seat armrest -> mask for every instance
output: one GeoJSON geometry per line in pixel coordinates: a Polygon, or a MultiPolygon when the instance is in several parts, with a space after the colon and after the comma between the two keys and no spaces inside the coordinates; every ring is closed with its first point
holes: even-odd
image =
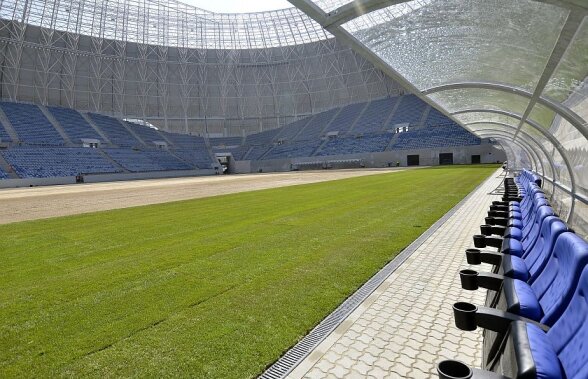
{"type": "Polygon", "coordinates": [[[499,217],[486,217],[485,219],[485,223],[489,225],[493,225],[508,226],[510,220],[509,218],[499,217]]]}
{"type": "Polygon", "coordinates": [[[482,225],[480,226],[481,234],[484,235],[489,236],[493,235],[504,236],[505,232],[506,232],[507,226],[503,226],[499,225],[498,226],[492,225],[482,225]]]}
{"type": "Polygon", "coordinates": [[[466,249],[466,257],[468,264],[474,265],[478,265],[482,263],[487,263],[492,265],[497,266],[501,265],[504,255],[498,252],[493,252],[481,251],[477,249],[466,249]]]}
{"type": "Polygon", "coordinates": [[[461,284],[463,289],[470,290],[477,290],[479,287],[494,291],[499,291],[502,287],[504,280],[513,280],[510,278],[504,277],[504,276],[492,273],[486,273],[484,272],[480,273],[474,270],[466,269],[460,271],[460,278],[461,284]]]}
{"type": "Polygon", "coordinates": [[[498,249],[502,247],[503,242],[503,238],[499,237],[494,237],[486,236],[481,234],[479,235],[474,235],[473,238],[474,242],[474,246],[477,248],[484,248],[488,246],[494,247],[498,249]]]}
{"type": "Polygon", "coordinates": [[[545,332],[549,331],[549,326],[542,324],[538,322],[512,313],[506,312],[492,308],[484,307],[478,307],[469,303],[458,302],[453,305],[455,324],[460,330],[473,331],[479,327],[499,333],[506,333],[512,322],[519,321],[535,325],[545,332]]]}

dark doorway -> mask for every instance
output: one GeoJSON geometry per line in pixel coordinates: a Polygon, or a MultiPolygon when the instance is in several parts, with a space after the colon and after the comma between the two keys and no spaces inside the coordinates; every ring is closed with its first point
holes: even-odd
{"type": "Polygon", "coordinates": [[[418,155],[407,155],[407,166],[418,166],[420,163],[420,156],[418,155]]]}
{"type": "Polygon", "coordinates": [[[439,156],[439,164],[442,165],[452,165],[453,163],[453,153],[440,153],[439,156]]]}
{"type": "Polygon", "coordinates": [[[474,164],[480,164],[481,162],[481,156],[479,155],[471,155],[471,163],[474,164]]]}

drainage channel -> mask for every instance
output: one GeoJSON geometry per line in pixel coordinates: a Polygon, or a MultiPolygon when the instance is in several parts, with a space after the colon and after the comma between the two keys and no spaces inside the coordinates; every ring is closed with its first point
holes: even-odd
{"type": "Polygon", "coordinates": [[[485,180],[438,220],[428,229],[378,272],[322,321],[308,334],[258,377],[262,379],[275,379],[284,378],[299,364],[329,335],[363,302],[395,271],[440,227],[484,184],[485,180]]]}

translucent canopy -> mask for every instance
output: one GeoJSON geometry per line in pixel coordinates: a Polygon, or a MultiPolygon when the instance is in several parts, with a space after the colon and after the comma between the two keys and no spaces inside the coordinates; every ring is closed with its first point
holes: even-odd
{"type": "Polygon", "coordinates": [[[320,0],[289,0],[334,35],[362,53],[385,72],[464,127],[483,137],[493,138],[501,144],[515,168],[530,168],[542,175],[559,202],[560,214],[577,223],[576,227],[588,233],[588,219],[575,212],[576,208],[585,210],[588,199],[588,2],[572,0],[412,0],[358,0],[354,1],[320,0]]]}
{"type": "Polygon", "coordinates": [[[255,13],[236,14],[213,13],[175,0],[77,0],[55,1],[33,0],[1,0],[0,5],[0,18],[67,32],[122,41],[176,47],[216,49],[253,49],[302,44],[325,39],[331,37],[322,27],[295,8],[255,13]]]}

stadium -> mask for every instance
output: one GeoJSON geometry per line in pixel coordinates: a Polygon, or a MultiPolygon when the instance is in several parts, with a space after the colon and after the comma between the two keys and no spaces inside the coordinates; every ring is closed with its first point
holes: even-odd
{"type": "Polygon", "coordinates": [[[0,281],[0,377],[27,377],[368,378],[588,378],[588,305],[588,4],[583,0],[291,0],[281,9],[211,11],[177,0],[4,0],[0,2],[0,255],[5,266],[0,281]]]}

